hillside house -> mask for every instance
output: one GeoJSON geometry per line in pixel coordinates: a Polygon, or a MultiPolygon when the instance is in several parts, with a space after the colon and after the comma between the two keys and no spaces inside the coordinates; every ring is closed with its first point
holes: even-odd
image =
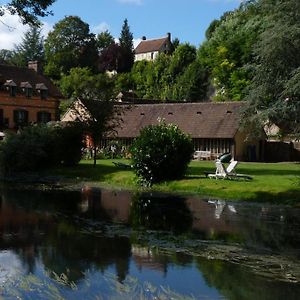
{"type": "Polygon", "coordinates": [[[135,61],[146,60],[151,61],[155,60],[160,53],[168,53],[172,50],[171,35],[169,32],[166,37],[161,38],[157,39],[146,40],[146,37],[143,37],[143,39],[138,45],[135,49],[135,61]]]}
{"type": "Polygon", "coordinates": [[[42,75],[37,62],[29,62],[28,68],[4,65],[0,65],[0,126],[1,130],[6,129],[17,129],[28,124],[37,123],[44,123],[51,121],[58,120],[59,116],[58,112],[59,104],[59,99],[62,97],[59,91],[48,78],[42,75]]]}

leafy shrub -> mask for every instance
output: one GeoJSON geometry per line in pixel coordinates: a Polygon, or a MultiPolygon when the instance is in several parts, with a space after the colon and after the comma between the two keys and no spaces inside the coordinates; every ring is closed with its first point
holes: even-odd
{"type": "Polygon", "coordinates": [[[57,139],[55,144],[57,156],[57,161],[65,165],[69,166],[73,166],[79,163],[82,157],[83,139],[83,132],[82,125],[78,123],[74,123],[63,127],[56,127],[56,137],[57,139]]]}
{"type": "Polygon", "coordinates": [[[0,164],[2,173],[6,174],[9,173],[23,171],[33,171],[45,169],[55,165],[61,164],[72,165],[78,162],[81,158],[82,138],[82,131],[78,128],[71,126],[62,127],[58,126],[37,125],[35,126],[28,127],[17,134],[13,133],[7,136],[5,140],[0,143],[0,164]]]}
{"type": "Polygon", "coordinates": [[[184,174],[191,159],[193,151],[193,147],[191,139],[186,135],[174,124],[167,124],[162,121],[157,125],[151,125],[141,130],[140,135],[134,142],[131,150],[134,169],[141,182],[148,185],[162,181],[181,178],[184,174]]]}

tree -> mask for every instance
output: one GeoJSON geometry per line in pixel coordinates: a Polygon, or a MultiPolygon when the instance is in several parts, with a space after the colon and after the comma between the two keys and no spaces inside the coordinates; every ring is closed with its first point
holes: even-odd
{"type": "Polygon", "coordinates": [[[90,33],[88,24],[82,21],[79,17],[73,16],[68,16],[54,25],[53,31],[50,32],[45,42],[45,55],[47,63],[45,67],[45,73],[55,79],[59,79],[62,74],[68,74],[71,68],[76,67],[88,67],[95,71],[96,67],[96,63],[98,54],[94,35],[90,33]]]}
{"type": "Polygon", "coordinates": [[[99,53],[100,53],[111,45],[116,43],[113,37],[109,31],[107,30],[98,34],[97,39],[97,45],[99,53]]]}
{"type": "Polygon", "coordinates": [[[201,46],[198,52],[198,56],[203,65],[208,69],[211,74],[212,84],[216,91],[216,100],[224,101],[243,100],[246,94],[246,89],[250,82],[253,75],[247,65],[251,64],[254,58],[253,53],[253,48],[259,37],[260,32],[262,32],[267,24],[263,17],[267,12],[259,8],[258,1],[246,1],[236,10],[231,12],[227,12],[218,20],[214,20],[210,25],[206,32],[207,40],[201,46]]]}
{"type": "Polygon", "coordinates": [[[293,134],[300,135],[300,88],[299,84],[300,72],[300,28],[299,24],[300,12],[300,3],[296,0],[282,0],[275,3],[271,0],[260,0],[261,9],[268,10],[268,14],[265,17],[265,22],[269,25],[261,35],[255,48],[256,60],[252,65],[254,77],[249,88],[249,93],[248,98],[249,104],[244,121],[248,123],[251,119],[256,125],[263,125],[269,121],[279,127],[283,134],[293,134]]]}
{"type": "Polygon", "coordinates": [[[13,61],[15,65],[27,67],[28,61],[33,61],[38,60],[36,61],[43,62],[44,60],[44,41],[42,36],[41,35],[41,29],[40,29],[36,26],[30,26],[29,30],[25,33],[21,43],[20,44],[15,46],[14,53],[13,61]]]}
{"type": "Polygon", "coordinates": [[[2,49],[0,51],[0,64],[12,64],[12,60],[14,56],[14,52],[12,50],[2,49]]]}
{"type": "Polygon", "coordinates": [[[24,25],[25,24],[37,25],[39,24],[38,17],[44,17],[50,14],[52,14],[52,12],[47,10],[49,6],[53,4],[56,0],[34,0],[36,1],[28,0],[11,0],[8,4],[0,6],[0,16],[3,16],[6,8],[11,14],[15,15],[15,14],[19,15],[24,25]]]}
{"type": "Polygon", "coordinates": [[[122,59],[118,68],[121,72],[126,72],[130,71],[133,65],[134,61],[133,37],[133,35],[130,31],[130,28],[128,24],[128,20],[126,19],[125,18],[122,28],[119,40],[120,48],[121,46],[122,59]]]}
{"type": "Polygon", "coordinates": [[[77,67],[78,68],[72,68],[69,73],[68,75],[63,75],[59,82],[60,90],[64,96],[68,99],[73,99],[71,100],[79,99],[77,98],[83,95],[87,87],[93,84],[93,82],[97,80],[97,77],[92,73],[90,69],[77,67]]]}
{"type": "Polygon", "coordinates": [[[123,59],[122,55],[122,51],[121,47],[117,44],[115,43],[111,43],[107,48],[103,49],[99,57],[98,62],[98,70],[101,72],[110,71],[114,71],[114,70],[118,72],[120,71],[120,66],[122,69],[123,62],[122,64],[123,59]]]}
{"type": "Polygon", "coordinates": [[[97,150],[100,144],[101,140],[105,138],[108,134],[112,134],[115,127],[119,124],[120,120],[118,116],[119,112],[117,108],[114,105],[114,101],[112,100],[113,88],[113,81],[104,74],[99,74],[94,76],[94,80],[85,82],[85,88],[81,90],[81,95],[79,96],[80,102],[75,102],[72,107],[81,117],[81,121],[83,124],[85,131],[92,140],[92,147],[94,166],[96,166],[96,162],[97,150]]]}

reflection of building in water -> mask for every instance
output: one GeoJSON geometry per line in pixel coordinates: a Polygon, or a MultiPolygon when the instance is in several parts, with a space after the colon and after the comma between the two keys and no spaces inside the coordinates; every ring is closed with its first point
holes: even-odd
{"type": "Polygon", "coordinates": [[[162,256],[156,256],[154,252],[148,247],[143,247],[139,245],[133,243],[131,249],[132,257],[137,267],[140,271],[144,268],[153,270],[161,272],[164,274],[168,273],[167,272],[167,267],[168,261],[164,260],[162,256]]]}
{"type": "Polygon", "coordinates": [[[111,218],[115,221],[128,222],[129,214],[130,210],[130,206],[132,195],[132,193],[125,191],[116,191],[102,190],[102,195],[101,202],[102,206],[106,211],[111,218]]]}
{"type": "Polygon", "coordinates": [[[236,210],[233,205],[227,205],[225,201],[220,200],[206,201],[201,200],[198,198],[191,197],[186,200],[186,204],[192,212],[193,216],[193,223],[192,228],[197,231],[204,232],[209,235],[217,233],[227,233],[232,234],[240,232],[240,229],[236,226],[236,222],[233,221],[236,216],[236,210]]]}
{"type": "Polygon", "coordinates": [[[132,193],[125,191],[116,191],[101,189],[101,192],[99,189],[95,189],[87,186],[82,189],[81,194],[82,192],[82,197],[81,201],[79,205],[81,212],[85,212],[89,210],[100,208],[106,211],[104,212],[113,220],[111,221],[123,222],[127,223],[129,218],[130,206],[132,195],[132,193]]]}

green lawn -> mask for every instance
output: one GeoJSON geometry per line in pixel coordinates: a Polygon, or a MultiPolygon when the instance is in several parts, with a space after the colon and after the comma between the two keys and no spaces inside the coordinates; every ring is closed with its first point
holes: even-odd
{"type": "MultiPolygon", "coordinates": [[[[274,203],[287,203],[300,204],[300,163],[248,163],[240,162],[237,168],[238,173],[248,174],[254,177],[252,181],[218,180],[206,178],[203,172],[208,171],[213,173],[215,169],[213,161],[193,161],[189,166],[187,174],[183,179],[154,185],[152,189],[157,191],[189,193],[226,199],[265,201],[271,201],[274,203]]],[[[128,163],[128,161],[122,160],[98,160],[96,168],[92,167],[92,161],[83,160],[79,165],[73,168],[63,168],[52,170],[51,174],[59,175],[80,180],[85,180],[96,184],[100,184],[131,189],[140,189],[136,183],[134,172],[131,170],[125,170],[115,166],[112,161],[128,163]]]]}

